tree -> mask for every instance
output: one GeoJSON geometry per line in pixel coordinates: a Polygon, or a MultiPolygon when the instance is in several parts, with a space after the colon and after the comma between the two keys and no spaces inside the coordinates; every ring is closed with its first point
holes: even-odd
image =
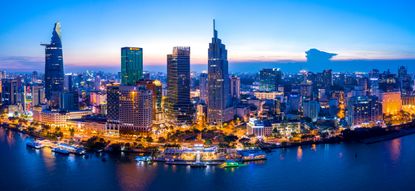
{"type": "Polygon", "coordinates": [[[70,129],[69,127],[69,131],[72,138],[73,137],[75,132],[75,129],[71,127],[70,129]]]}

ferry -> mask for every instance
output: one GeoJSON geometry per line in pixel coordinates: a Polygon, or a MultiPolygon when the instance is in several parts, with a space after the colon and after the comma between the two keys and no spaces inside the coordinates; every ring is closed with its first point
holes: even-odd
{"type": "Polygon", "coordinates": [[[30,147],[31,148],[40,149],[44,147],[44,145],[39,141],[28,141],[27,143],[26,141],[26,146],[30,147]]]}
{"type": "Polygon", "coordinates": [[[60,147],[56,147],[52,149],[52,153],[53,152],[65,155],[69,155],[70,153],[71,152],[63,148],[60,147]]]}
{"type": "Polygon", "coordinates": [[[207,164],[203,162],[195,162],[191,164],[190,167],[193,168],[206,168],[207,166],[207,164]]]}
{"type": "Polygon", "coordinates": [[[151,156],[138,156],[134,158],[136,159],[135,160],[138,162],[151,162],[152,159],[151,156]]]}
{"type": "Polygon", "coordinates": [[[240,167],[241,165],[241,164],[233,160],[229,160],[227,161],[223,163],[222,163],[221,167],[224,168],[231,168],[240,167]]]}
{"type": "Polygon", "coordinates": [[[238,154],[241,155],[241,161],[244,162],[251,161],[266,160],[266,155],[264,151],[257,149],[252,149],[248,150],[242,150],[238,151],[238,154]]]}
{"type": "Polygon", "coordinates": [[[71,145],[64,143],[59,143],[58,142],[57,147],[63,150],[65,150],[69,152],[70,153],[78,155],[82,155],[86,154],[85,148],[84,150],[82,147],[79,147],[71,145]]]}

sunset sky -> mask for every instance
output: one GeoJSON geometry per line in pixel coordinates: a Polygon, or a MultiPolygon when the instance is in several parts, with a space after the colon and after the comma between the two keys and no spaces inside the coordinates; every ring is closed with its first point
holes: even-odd
{"type": "Polygon", "coordinates": [[[227,46],[230,62],[294,60],[305,60],[305,51],[314,48],[339,54],[335,59],[341,60],[350,59],[402,59],[415,58],[415,3],[410,1],[369,1],[351,0],[337,1],[327,0],[305,1],[296,0],[278,1],[242,1],[222,1],[218,0],[206,1],[164,1],[160,0],[136,1],[90,1],[86,2],[73,0],[61,1],[17,1],[3,2],[0,8],[0,68],[43,67],[44,57],[44,50],[40,43],[49,43],[54,22],[60,21],[62,26],[62,36],[65,66],[93,66],[112,67],[120,65],[120,48],[124,46],[134,46],[144,48],[144,65],[166,65],[166,54],[171,52],[173,46],[191,46],[191,64],[206,64],[208,44],[212,36],[212,19],[215,18],[219,36],[227,46]]]}

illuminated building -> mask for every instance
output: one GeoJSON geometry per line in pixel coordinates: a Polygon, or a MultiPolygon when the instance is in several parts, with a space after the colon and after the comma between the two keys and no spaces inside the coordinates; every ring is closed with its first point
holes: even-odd
{"type": "Polygon", "coordinates": [[[169,118],[173,120],[176,124],[189,124],[193,123],[194,113],[193,105],[190,99],[190,47],[174,47],[172,54],[167,55],[167,99],[166,108],[169,118]]]}
{"type": "Polygon", "coordinates": [[[2,105],[11,105],[24,104],[24,87],[22,82],[19,77],[16,79],[2,79],[2,98],[1,96],[2,101],[2,105]]]}
{"type": "Polygon", "coordinates": [[[235,100],[239,100],[240,96],[240,78],[236,76],[232,76],[231,78],[230,76],[230,81],[231,97],[235,100]]]}
{"type": "Polygon", "coordinates": [[[272,126],[268,122],[260,120],[254,118],[250,118],[248,123],[247,124],[247,135],[254,135],[260,137],[266,137],[271,135],[272,133],[272,126]]]}
{"type": "Polygon", "coordinates": [[[213,21],[213,31],[214,35],[212,41],[209,45],[208,54],[208,122],[212,124],[216,124],[221,125],[225,122],[232,120],[234,115],[234,111],[232,107],[231,107],[230,86],[228,68],[227,51],[225,46],[219,38],[217,32],[215,28],[215,21],[213,21]]]}
{"type": "Polygon", "coordinates": [[[60,99],[62,94],[64,90],[64,75],[63,56],[61,38],[61,26],[59,22],[56,22],[54,27],[50,44],[42,44],[45,48],[45,96],[48,101],[49,105],[51,109],[59,109],[60,99]]]}
{"type": "Polygon", "coordinates": [[[399,113],[402,109],[402,101],[401,94],[398,90],[398,92],[384,92],[380,94],[380,98],[382,103],[382,108],[383,114],[392,115],[399,113]]]}
{"type": "Polygon", "coordinates": [[[157,120],[161,120],[162,118],[162,111],[163,113],[162,104],[162,83],[158,80],[144,80],[144,79],[137,82],[137,86],[141,86],[148,90],[150,90],[152,91],[153,99],[152,97],[153,103],[153,119],[157,120]]]}
{"type": "Polygon", "coordinates": [[[319,112],[320,112],[320,103],[317,101],[305,101],[302,103],[303,109],[303,113],[304,117],[306,117],[310,118],[313,122],[317,121],[319,112]]]}
{"type": "Polygon", "coordinates": [[[146,133],[151,130],[153,115],[153,104],[152,91],[141,87],[133,86],[120,86],[119,89],[120,93],[119,102],[119,120],[120,124],[119,129],[120,134],[133,134],[146,133]]]}
{"type": "Polygon", "coordinates": [[[43,86],[41,85],[34,85],[36,86],[32,86],[32,98],[33,106],[37,106],[43,104],[44,104],[45,96],[45,90],[43,86]]]}
{"type": "Polygon", "coordinates": [[[120,84],[116,83],[112,84],[108,84],[107,87],[107,115],[106,130],[108,134],[113,135],[118,135],[119,133],[119,127],[120,123],[119,116],[120,98],[121,94],[120,89],[120,84]]]}
{"type": "Polygon", "coordinates": [[[142,48],[134,47],[124,47],[122,48],[121,49],[121,78],[122,85],[126,85],[133,86],[137,83],[136,82],[142,79],[143,73],[143,50],[142,48]]]}
{"type": "Polygon", "coordinates": [[[208,74],[203,72],[200,75],[199,82],[200,96],[200,100],[204,102],[205,103],[207,103],[208,99],[208,74]]]}
{"type": "Polygon", "coordinates": [[[349,125],[355,127],[357,126],[362,127],[370,127],[381,124],[382,120],[383,120],[382,109],[382,104],[378,102],[378,98],[374,96],[356,96],[358,97],[353,97],[348,101],[347,110],[347,117],[346,117],[349,125]]]}
{"type": "Polygon", "coordinates": [[[259,90],[262,91],[268,92],[273,91],[277,91],[278,86],[281,82],[282,77],[282,73],[279,68],[273,68],[271,69],[262,69],[259,76],[260,78],[260,83],[259,90]]]}
{"type": "Polygon", "coordinates": [[[254,96],[258,99],[262,100],[271,99],[277,99],[277,97],[283,97],[284,95],[284,93],[282,92],[278,92],[274,91],[272,92],[254,92],[254,96]]]}

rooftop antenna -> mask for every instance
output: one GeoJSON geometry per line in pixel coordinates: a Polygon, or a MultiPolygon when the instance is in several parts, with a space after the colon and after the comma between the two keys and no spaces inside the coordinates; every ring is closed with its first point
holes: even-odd
{"type": "Polygon", "coordinates": [[[217,38],[217,32],[215,26],[215,19],[213,19],[213,26],[214,38],[217,38]]]}

